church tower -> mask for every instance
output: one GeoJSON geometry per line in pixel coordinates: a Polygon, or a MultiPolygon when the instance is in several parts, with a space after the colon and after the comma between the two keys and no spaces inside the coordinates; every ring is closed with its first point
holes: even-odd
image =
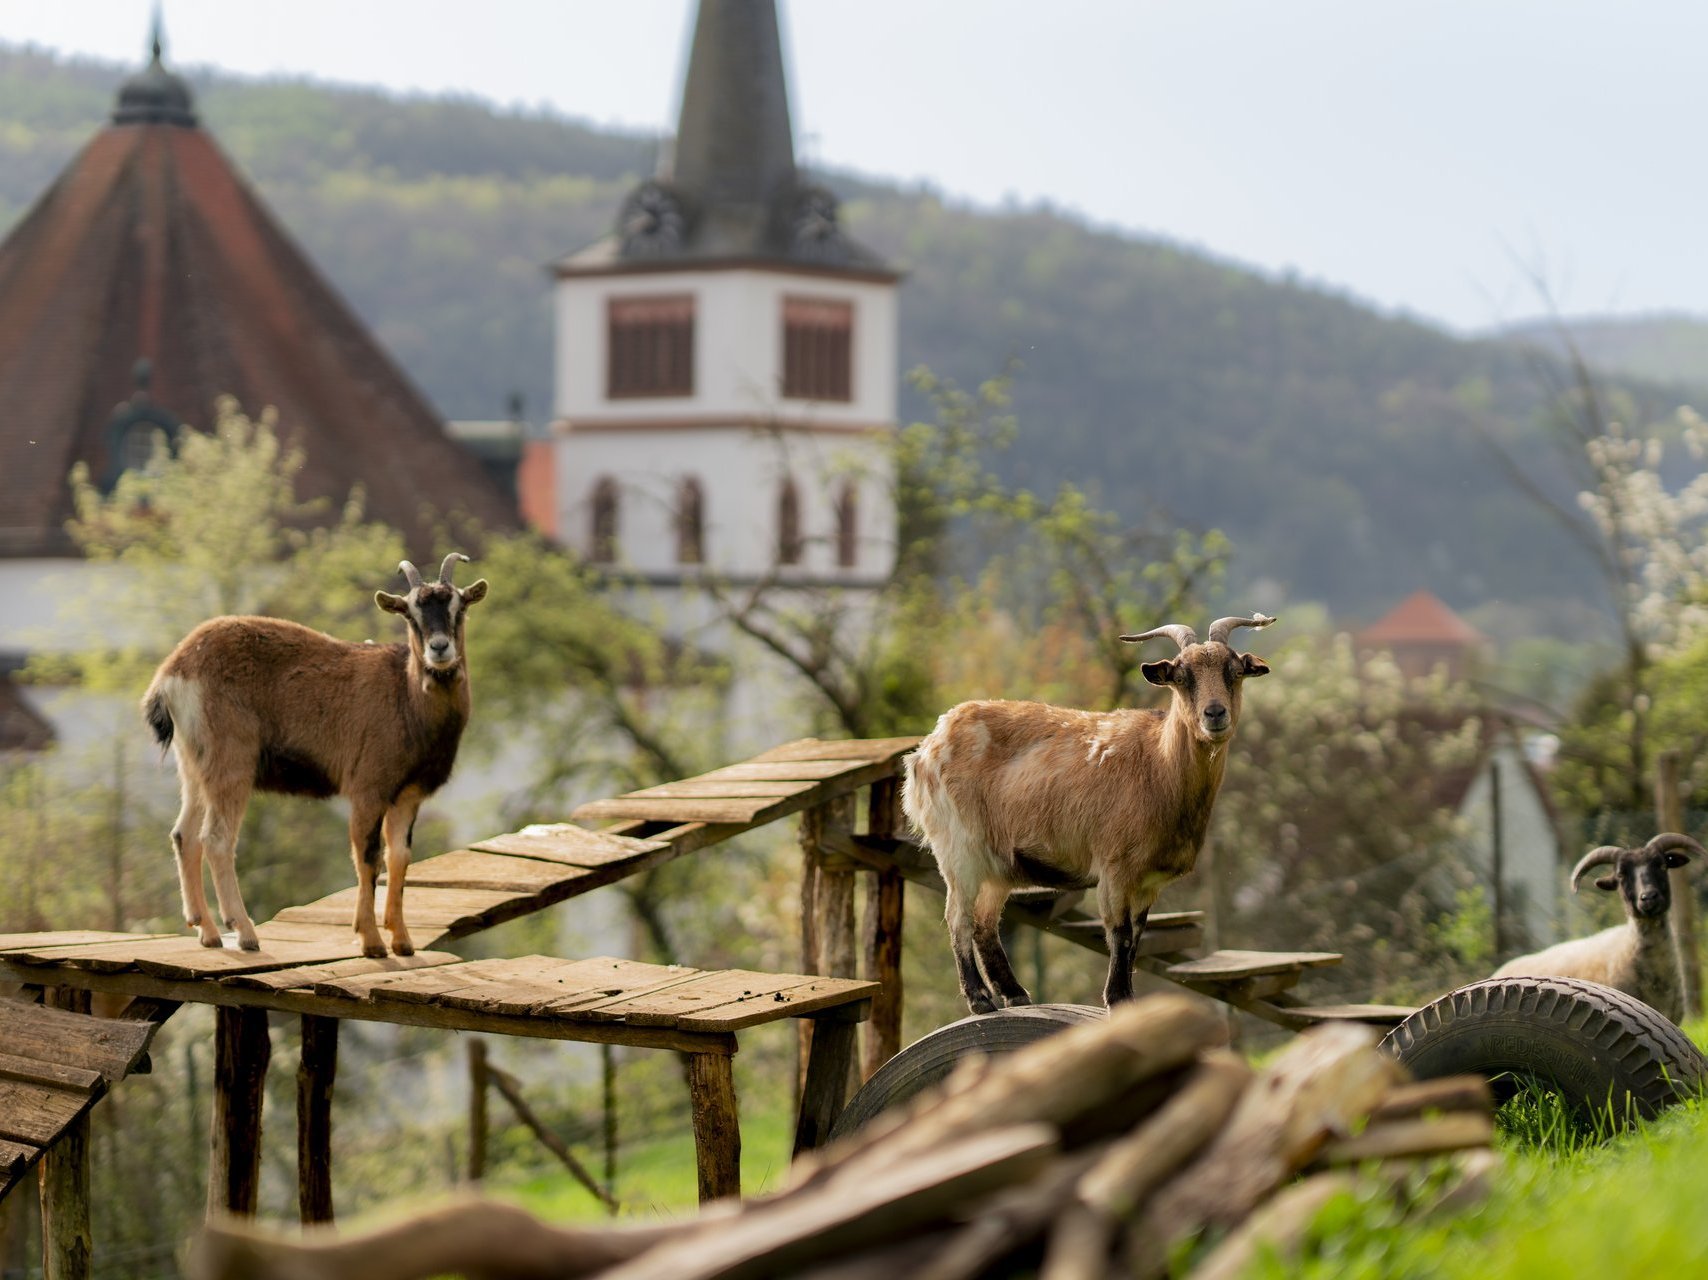
{"type": "Polygon", "coordinates": [[[672,160],[625,198],[611,235],[555,264],[555,416],[551,439],[524,464],[523,502],[533,521],[584,558],[664,588],[690,586],[707,572],[725,580],[875,587],[889,575],[896,555],[891,447],[897,407],[896,272],[843,232],[834,195],[803,179],[796,166],[777,17],[772,0],[700,0],[672,160]]]}

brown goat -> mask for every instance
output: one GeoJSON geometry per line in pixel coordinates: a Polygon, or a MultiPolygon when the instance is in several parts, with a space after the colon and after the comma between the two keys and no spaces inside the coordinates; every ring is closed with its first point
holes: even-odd
{"type": "Polygon", "coordinates": [[[1143,677],[1173,694],[1168,710],[1081,711],[1032,702],[986,701],[963,702],[946,713],[908,761],[902,805],[916,829],[928,841],[947,886],[946,915],[962,993],[974,1013],[1030,1002],[1014,975],[998,932],[1008,892],[1023,885],[1096,889],[1110,957],[1104,995],[1106,1005],[1132,997],[1132,965],[1147,914],[1165,884],[1191,872],[1203,843],[1240,710],[1242,681],[1270,670],[1261,659],[1234,651],[1227,642],[1234,628],[1269,626],[1273,617],[1217,619],[1201,645],[1191,628],[1176,624],[1120,639],[1132,643],[1167,635],[1181,648],[1178,658],[1142,664],[1143,677]]]}
{"type": "Polygon", "coordinates": [[[460,590],[450,582],[453,565],[468,558],[455,552],[445,558],[438,582],[427,584],[408,560],[399,565],[411,589],[405,597],[377,591],[375,603],[408,623],[407,644],[352,644],[282,619],[246,616],[217,617],[193,629],[160,665],[143,700],[144,714],[163,748],[175,744],[183,806],[172,831],[185,919],[206,947],[222,946],[220,930],[209,916],[200,868],[205,853],[224,923],[237,932],[240,948],[258,950],[260,940],[244,906],[235,873],[235,843],[252,789],[326,798],[339,793],[350,801],[349,833],[359,888],[354,923],[365,956],[383,956],[387,951],[374,919],[375,886],[383,847],[388,879],[385,924],[397,955],[414,951],[403,917],[404,882],[417,809],[450,775],[471,705],[464,641],[465,611],[488,592],[485,579],[460,590]]]}

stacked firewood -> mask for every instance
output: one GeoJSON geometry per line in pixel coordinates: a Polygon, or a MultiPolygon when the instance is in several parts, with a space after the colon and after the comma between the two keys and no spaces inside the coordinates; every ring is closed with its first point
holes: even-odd
{"type": "Polygon", "coordinates": [[[1223,1048],[1224,1018],[1185,996],[1163,995],[1120,1006],[1103,1022],[1073,1027],[1003,1058],[971,1061],[915,1103],[796,1164],[787,1187],[762,1199],[714,1204],[690,1221],[627,1228],[573,1229],[546,1226],[513,1208],[471,1200],[360,1238],[270,1237],[236,1225],[211,1226],[193,1251],[196,1280],[254,1277],[391,1280],[448,1273],[495,1277],[598,1276],[605,1280],[712,1280],[716,1277],[812,1276],[840,1280],[947,1280],[1021,1273],[1062,1280],[1121,1274],[1159,1278],[1184,1251],[1197,1249],[1194,1277],[1233,1278],[1266,1246],[1285,1255],[1301,1246],[1319,1209],[1338,1194],[1371,1187],[1418,1212],[1462,1205],[1481,1193],[1495,1165],[1489,1092],[1476,1078],[1409,1084],[1366,1027],[1330,1024],[1305,1032],[1257,1070],[1223,1048]]]}

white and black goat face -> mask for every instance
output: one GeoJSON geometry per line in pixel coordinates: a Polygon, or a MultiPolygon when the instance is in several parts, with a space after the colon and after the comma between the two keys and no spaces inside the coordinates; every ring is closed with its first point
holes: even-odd
{"type": "Polygon", "coordinates": [[[1672,900],[1669,871],[1687,865],[1692,855],[1700,855],[1705,852],[1695,840],[1678,833],[1661,833],[1642,847],[1628,849],[1615,846],[1602,846],[1587,853],[1571,874],[1571,887],[1575,893],[1584,874],[1595,867],[1606,866],[1612,869],[1594,880],[1595,885],[1604,891],[1620,893],[1628,916],[1633,919],[1656,919],[1668,915],[1672,900]]]}
{"type": "Polygon", "coordinates": [[[1236,651],[1228,642],[1233,630],[1240,627],[1261,628],[1276,621],[1260,613],[1250,618],[1221,618],[1212,623],[1207,641],[1199,644],[1192,629],[1175,623],[1140,634],[1120,637],[1123,641],[1135,643],[1162,635],[1174,640],[1181,650],[1178,657],[1141,664],[1141,674],[1149,683],[1170,689],[1176,700],[1185,706],[1189,720],[1200,740],[1214,747],[1230,738],[1238,721],[1241,702],[1241,685],[1245,679],[1268,674],[1270,668],[1257,656],[1236,651]]]}
{"type": "Polygon", "coordinates": [[[456,562],[469,560],[467,556],[453,552],[444,559],[438,582],[426,583],[410,561],[401,561],[399,568],[411,590],[402,597],[382,591],[376,592],[376,604],[383,610],[401,615],[408,622],[410,647],[429,675],[448,680],[458,673],[463,657],[464,620],[467,609],[485,597],[487,584],[484,578],[460,590],[450,580],[456,562]]]}

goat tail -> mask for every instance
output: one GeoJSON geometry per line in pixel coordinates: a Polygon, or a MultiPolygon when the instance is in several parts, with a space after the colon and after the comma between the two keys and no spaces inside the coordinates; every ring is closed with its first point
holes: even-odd
{"type": "Polygon", "coordinates": [[[164,695],[157,685],[150,689],[143,702],[144,716],[163,752],[171,746],[174,734],[174,723],[164,695]]]}
{"type": "Polygon", "coordinates": [[[947,800],[940,770],[941,739],[937,732],[926,738],[915,751],[906,757],[901,797],[902,808],[915,838],[930,842],[933,834],[942,829],[938,811],[942,802],[947,800]]]}

